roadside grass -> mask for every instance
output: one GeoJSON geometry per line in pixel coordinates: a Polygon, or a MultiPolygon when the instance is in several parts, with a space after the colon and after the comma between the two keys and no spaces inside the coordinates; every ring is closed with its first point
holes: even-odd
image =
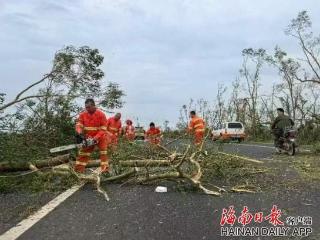
{"type": "Polygon", "coordinates": [[[77,182],[77,180],[74,176],[70,175],[58,175],[48,171],[47,172],[37,173],[32,173],[27,175],[23,175],[19,176],[20,173],[1,174],[0,179],[0,193],[23,192],[28,192],[32,193],[41,192],[60,192],[65,190],[69,188],[77,182]]]}
{"type": "Polygon", "coordinates": [[[320,155],[311,152],[309,153],[301,153],[295,156],[293,163],[294,168],[296,169],[300,176],[302,176],[305,180],[310,181],[320,181],[320,155]]]}
{"type": "Polygon", "coordinates": [[[320,142],[316,142],[318,143],[314,143],[312,146],[312,148],[311,148],[314,153],[319,155],[319,159],[320,157],[320,142]]]}
{"type": "Polygon", "coordinates": [[[307,152],[306,151],[302,151],[293,156],[289,156],[286,154],[274,154],[272,163],[273,161],[275,175],[274,182],[270,186],[270,190],[274,195],[276,194],[281,198],[287,196],[289,199],[292,192],[298,192],[319,191],[320,175],[320,156],[311,151],[307,152]]]}

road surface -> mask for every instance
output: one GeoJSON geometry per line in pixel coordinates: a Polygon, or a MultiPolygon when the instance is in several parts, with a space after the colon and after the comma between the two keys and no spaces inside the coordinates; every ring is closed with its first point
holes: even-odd
{"type": "MultiPolygon", "coordinates": [[[[272,205],[276,205],[290,216],[313,216],[313,234],[309,237],[303,239],[320,239],[319,231],[320,215],[319,207],[320,192],[307,189],[298,191],[285,190],[286,194],[279,193],[275,194],[265,193],[248,194],[226,193],[221,197],[214,197],[195,192],[182,193],[174,190],[173,186],[169,185],[168,193],[155,193],[153,186],[123,186],[115,185],[104,185],[110,195],[111,201],[107,202],[97,193],[93,191],[92,186],[86,185],[72,195],[20,236],[18,240],[49,239],[56,240],[61,239],[76,240],[87,239],[108,239],[112,240],[121,239],[170,239],[174,240],[183,239],[247,239],[243,237],[221,237],[221,232],[220,222],[222,210],[233,204],[238,214],[244,206],[248,206],[251,212],[261,211],[269,215],[272,205]]],[[[268,145],[261,146],[224,144],[224,151],[237,153],[265,161],[272,161],[273,149],[268,145]]],[[[0,228],[2,233],[9,229],[8,225],[4,228],[0,228]]],[[[248,239],[260,239],[256,237],[248,239]]],[[[286,237],[278,239],[290,239],[286,237]]],[[[270,237],[265,239],[274,239],[270,237]]]]}

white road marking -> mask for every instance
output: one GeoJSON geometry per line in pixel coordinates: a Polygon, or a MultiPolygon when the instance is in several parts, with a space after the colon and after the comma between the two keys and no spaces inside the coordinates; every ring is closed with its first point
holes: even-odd
{"type": "Polygon", "coordinates": [[[40,220],[53,210],[60,204],[63,202],[81,188],[84,184],[79,184],[81,185],[76,185],[67,190],[59,195],[44,206],[40,208],[37,212],[27,218],[23,220],[15,226],[10,229],[6,232],[4,234],[0,235],[0,239],[3,240],[14,240],[16,239],[29,229],[40,220]]]}
{"type": "MultiPolygon", "coordinates": [[[[274,149],[274,146],[269,146],[254,144],[244,144],[234,143],[236,144],[231,143],[229,144],[235,146],[239,145],[242,146],[257,147],[263,148],[274,149]]],[[[298,151],[302,153],[309,152],[311,152],[311,150],[305,149],[300,149],[300,147],[298,151]]],[[[187,146],[188,146],[188,144],[182,144],[180,145],[187,146]]]]}
{"type": "MultiPolygon", "coordinates": [[[[229,143],[230,145],[237,146],[237,145],[244,146],[258,147],[265,148],[274,149],[274,147],[270,146],[261,145],[255,144],[245,144],[233,143],[229,143]]],[[[186,144],[182,143],[179,145],[187,146],[190,144],[186,144]]]]}
{"type": "Polygon", "coordinates": [[[236,145],[245,146],[258,147],[265,148],[274,149],[274,147],[262,145],[254,144],[234,144],[236,145]]]}
{"type": "MultiPolygon", "coordinates": [[[[265,148],[274,149],[274,147],[272,146],[258,145],[259,144],[254,145],[256,144],[237,144],[235,145],[247,146],[258,147],[265,148]]],[[[299,149],[298,151],[303,153],[306,152],[311,152],[311,150],[305,149],[299,149]]]]}

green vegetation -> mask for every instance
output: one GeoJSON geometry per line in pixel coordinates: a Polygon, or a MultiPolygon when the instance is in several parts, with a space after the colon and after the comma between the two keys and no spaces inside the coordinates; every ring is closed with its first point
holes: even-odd
{"type": "Polygon", "coordinates": [[[29,161],[41,159],[49,156],[49,149],[57,146],[74,143],[74,134],[75,118],[82,109],[84,98],[94,96],[100,107],[106,109],[120,108],[123,103],[122,98],[124,94],[117,83],[108,82],[105,86],[103,82],[104,73],[100,68],[104,58],[97,49],[92,49],[86,46],[77,48],[73,46],[67,46],[56,53],[53,60],[52,70],[43,77],[18,93],[14,100],[6,101],[4,93],[0,94],[0,161],[29,161]]]}
{"type": "MultiPolygon", "coordinates": [[[[303,10],[291,22],[286,30],[286,34],[296,40],[302,47],[303,59],[296,59],[277,46],[272,54],[263,49],[246,48],[242,52],[243,61],[238,75],[232,85],[232,91],[228,95],[226,86],[219,84],[215,102],[211,105],[208,101],[201,99],[197,101],[191,100],[189,104],[182,106],[177,130],[170,130],[168,121],[164,121],[164,137],[168,139],[174,139],[184,134],[188,121],[188,112],[195,109],[200,117],[204,118],[209,128],[218,127],[225,121],[232,119],[243,122],[246,126],[249,141],[270,141],[272,137],[269,127],[274,118],[274,111],[276,107],[282,106],[298,127],[298,139],[300,143],[313,145],[312,151],[318,154],[320,150],[319,88],[320,84],[319,75],[319,62],[317,54],[320,45],[317,37],[312,34],[311,21],[307,13],[303,10]],[[261,72],[265,66],[273,67],[279,74],[279,82],[273,86],[270,95],[261,94],[261,72]]],[[[86,46],[80,47],[68,46],[56,52],[52,64],[51,71],[29,86],[17,93],[16,97],[8,101],[5,93],[0,93],[0,162],[6,161],[14,163],[38,160],[49,157],[49,148],[74,143],[74,127],[75,119],[82,107],[83,98],[94,96],[100,107],[105,111],[122,107],[124,93],[116,83],[103,81],[104,73],[101,68],[104,58],[97,49],[92,49],[86,46]]],[[[219,149],[208,148],[208,156],[202,158],[203,178],[204,184],[247,184],[263,185],[266,179],[271,179],[274,171],[264,167],[247,164],[235,156],[227,156],[219,154],[219,149]]],[[[73,177],[56,175],[50,171],[45,170],[42,174],[34,173],[18,177],[0,177],[0,191],[59,191],[68,187],[76,181],[73,177]]],[[[121,160],[142,158],[149,159],[162,159],[165,155],[162,151],[147,147],[139,143],[128,144],[124,142],[111,156],[113,167],[115,174],[124,171],[116,164],[121,160]]],[[[298,155],[294,165],[297,170],[313,179],[317,179],[317,157],[312,156],[298,155]]],[[[191,136],[183,136],[183,141],[189,141],[191,136]]]]}
{"type": "Polygon", "coordinates": [[[320,43],[318,34],[313,32],[311,19],[306,11],[300,11],[297,16],[290,21],[284,32],[290,39],[297,43],[300,56],[292,55],[286,51],[284,46],[274,46],[274,51],[268,51],[262,48],[247,48],[242,50],[242,56],[243,60],[234,81],[231,85],[218,84],[214,101],[210,102],[205,99],[190,99],[189,103],[182,106],[180,110],[180,117],[177,126],[178,129],[184,129],[188,121],[188,112],[191,110],[196,110],[199,116],[205,119],[208,126],[212,129],[220,129],[224,122],[229,121],[241,121],[245,126],[248,140],[253,141],[268,141],[273,139],[270,127],[276,116],[276,109],[280,107],[284,109],[285,113],[293,120],[298,131],[298,139],[301,144],[312,144],[320,141],[320,117],[319,113],[320,109],[319,101],[320,97],[320,64],[319,55],[320,43]],[[263,84],[263,71],[273,71],[278,72],[278,77],[271,88],[267,89],[263,84]]]}
{"type": "Polygon", "coordinates": [[[319,155],[316,155],[312,153],[302,153],[298,155],[294,159],[293,163],[294,167],[300,175],[302,177],[307,181],[319,181],[320,179],[320,168],[319,155]]]}
{"type": "Polygon", "coordinates": [[[0,175],[0,192],[4,193],[15,192],[26,192],[30,193],[43,192],[59,192],[65,190],[69,188],[77,182],[77,180],[74,176],[70,175],[58,175],[50,171],[47,172],[33,173],[26,175],[20,173],[0,175]]]}

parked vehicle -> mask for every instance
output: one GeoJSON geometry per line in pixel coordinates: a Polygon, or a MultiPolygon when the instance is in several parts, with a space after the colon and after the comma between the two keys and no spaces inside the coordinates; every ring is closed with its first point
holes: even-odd
{"type": "Polygon", "coordinates": [[[291,156],[295,155],[297,147],[296,140],[296,130],[295,130],[291,128],[286,128],[284,131],[283,136],[279,138],[280,147],[276,147],[276,151],[279,153],[285,152],[286,153],[291,156]]]}
{"type": "Polygon", "coordinates": [[[226,122],[222,124],[221,128],[217,128],[212,131],[212,140],[219,140],[217,139],[224,141],[237,140],[238,142],[242,142],[246,137],[244,126],[241,122],[226,122]]]}
{"type": "Polygon", "coordinates": [[[145,131],[143,127],[138,126],[136,127],[135,128],[135,140],[145,140],[145,131]]]}

